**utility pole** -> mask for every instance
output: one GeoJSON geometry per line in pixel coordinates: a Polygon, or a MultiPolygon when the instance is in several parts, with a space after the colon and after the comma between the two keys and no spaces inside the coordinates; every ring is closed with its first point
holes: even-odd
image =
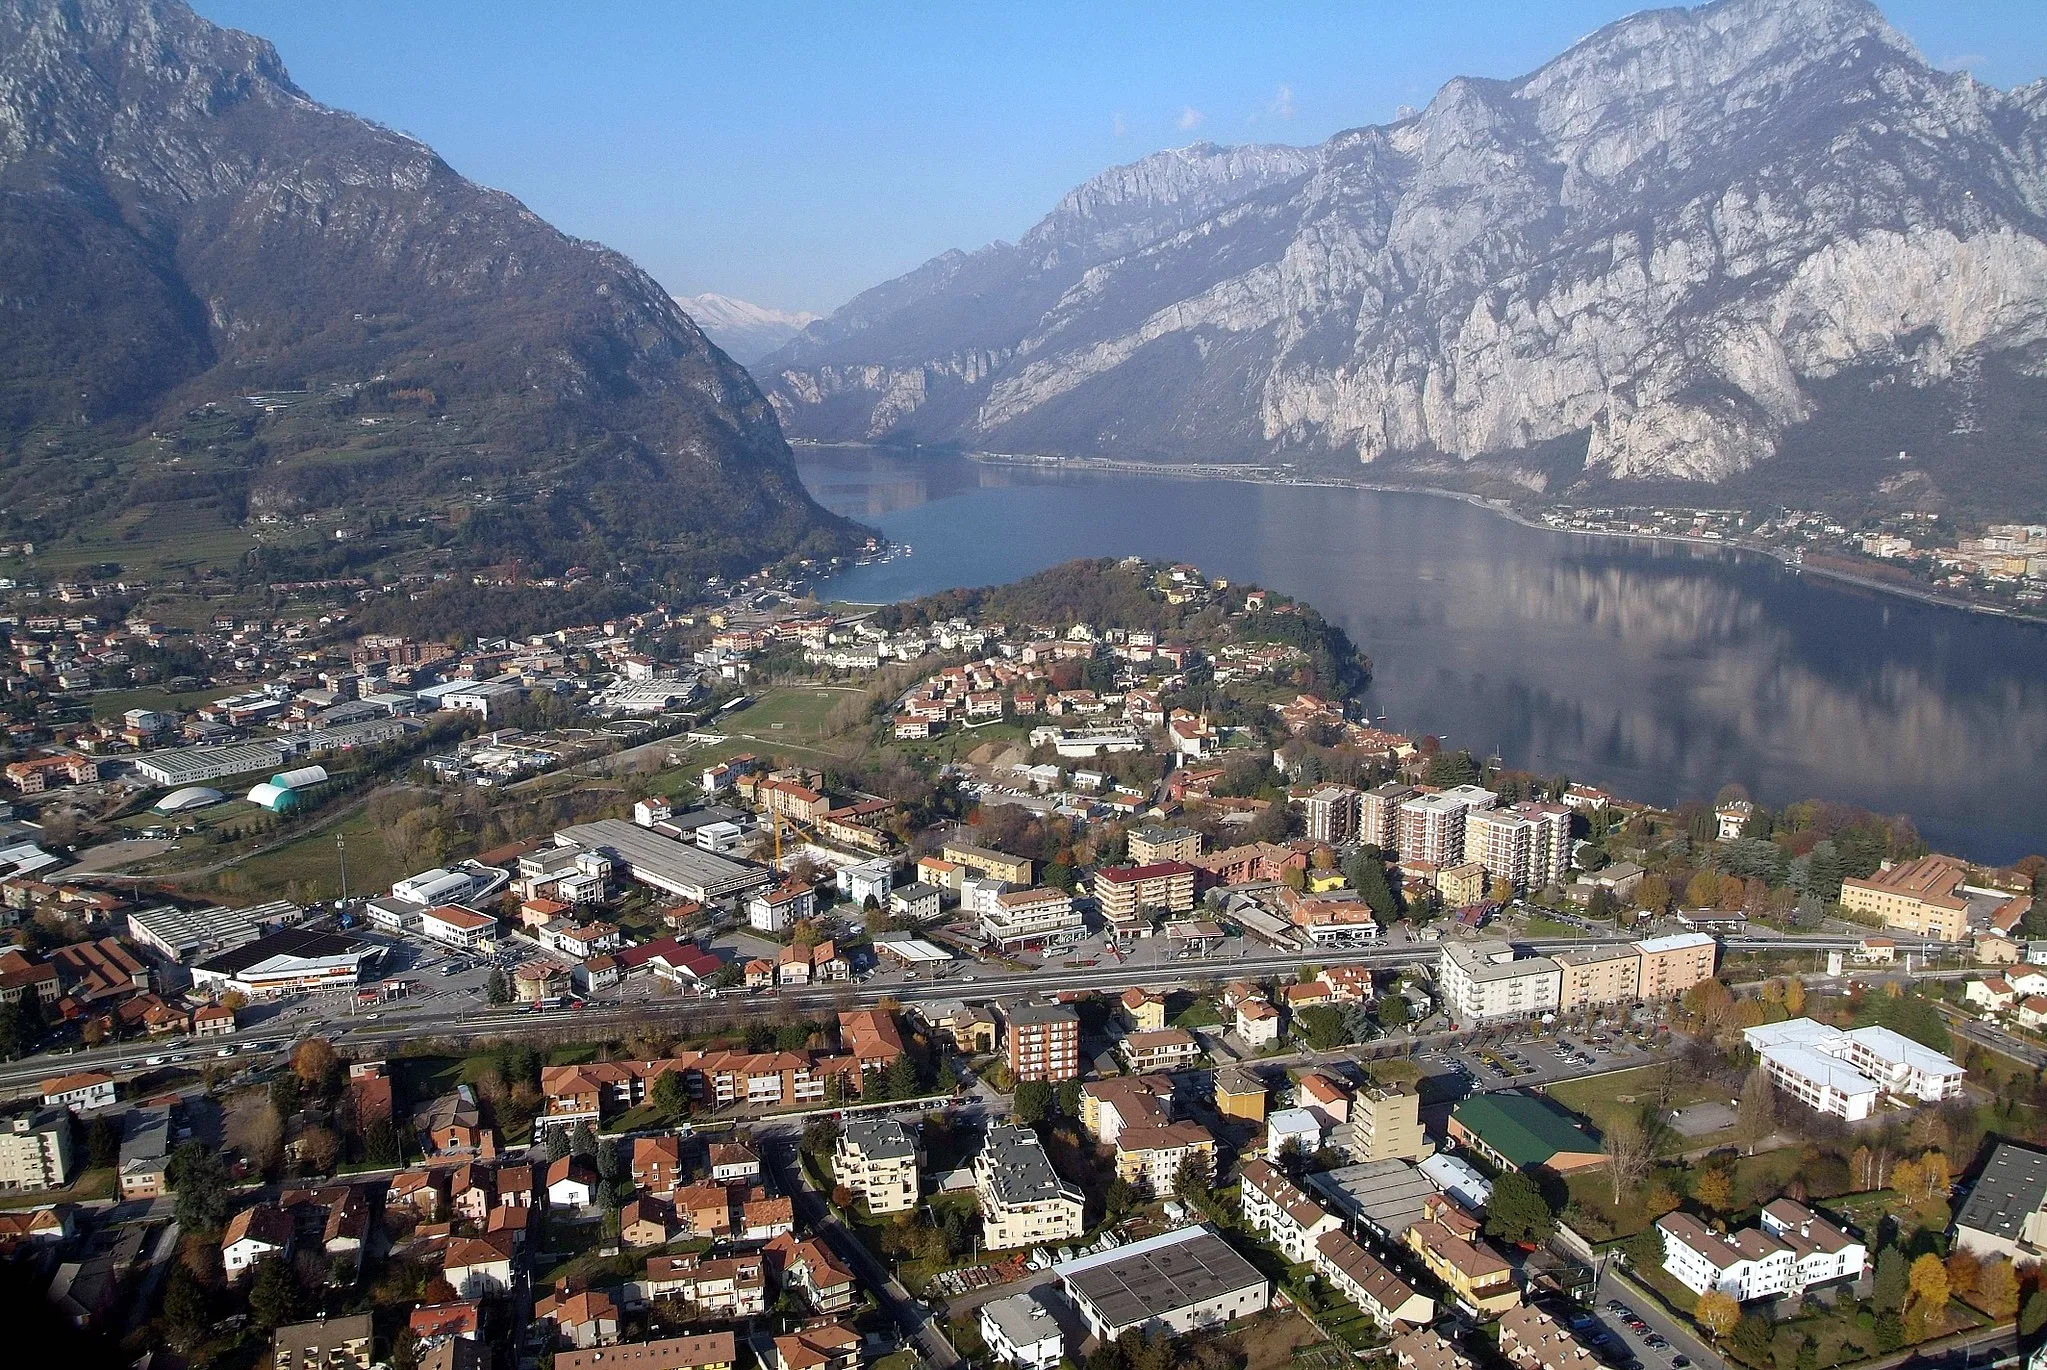
{"type": "Polygon", "coordinates": [[[345,854],[345,836],[337,831],[336,836],[337,853],[339,858],[341,893],[341,900],[344,905],[348,898],[348,890],[345,854]]]}

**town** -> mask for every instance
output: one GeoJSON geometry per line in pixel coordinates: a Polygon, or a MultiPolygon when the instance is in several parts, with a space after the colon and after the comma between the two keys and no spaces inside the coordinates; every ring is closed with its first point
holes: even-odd
{"type": "Polygon", "coordinates": [[[1737,790],[1671,811],[1385,729],[1350,706],[1370,663],[1310,606],[1177,564],[1076,562],[1007,587],[848,612],[759,577],[694,606],[464,646],[321,621],[223,620],[195,632],[81,616],[15,618],[3,901],[14,944],[1,957],[0,1265],[49,1326],[110,1357],[160,1348],[196,1365],[684,1370],[979,1366],[1281,1370],[1364,1361],[1400,1370],[1678,1370],[1720,1363],[1802,1370],[1937,1353],[2004,1355],[2047,1323],[2047,905],[2034,906],[2046,860],[1988,869],[1927,849],[1908,823],[1814,801],[1772,811],[1737,790]],[[104,695],[66,685],[120,665],[132,675],[104,695]]]}

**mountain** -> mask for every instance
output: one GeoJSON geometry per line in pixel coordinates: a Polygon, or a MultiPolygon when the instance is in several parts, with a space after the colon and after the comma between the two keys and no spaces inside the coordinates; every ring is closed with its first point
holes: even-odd
{"type": "Polygon", "coordinates": [[[780,310],[713,293],[705,293],[677,300],[707,336],[736,360],[748,366],[792,339],[807,325],[823,317],[813,312],[780,310]]]}
{"type": "Polygon", "coordinates": [[[689,578],[842,550],[856,531],[806,495],[773,412],[755,385],[646,274],[616,252],[562,235],[508,195],[468,182],[419,141],[319,104],[293,84],[268,42],[206,22],[176,0],[0,0],[0,479],[0,522],[43,543],[120,528],[137,539],[329,513],[395,531],[384,546],[411,546],[429,564],[516,561],[544,570],[572,562],[689,578]]]}
{"type": "MultiPolygon", "coordinates": [[[[1933,68],[1864,0],[1722,0],[1693,9],[1649,10],[1603,28],[1525,78],[1454,80],[1412,118],[1340,133],[1316,149],[1187,147],[1107,172],[1075,191],[1019,242],[946,255],[862,295],[755,367],[788,431],[804,436],[1168,460],[1278,461],[1517,492],[1602,488],[1609,483],[1739,482],[1795,468],[1819,483],[1916,445],[1940,448],[1942,481],[1989,489],[2023,466],[1984,454],[2037,452],[2047,418],[2047,81],[2008,94],[1933,68]]],[[[2027,494],[2047,509],[2047,474],[2034,456],[2027,494]]]]}

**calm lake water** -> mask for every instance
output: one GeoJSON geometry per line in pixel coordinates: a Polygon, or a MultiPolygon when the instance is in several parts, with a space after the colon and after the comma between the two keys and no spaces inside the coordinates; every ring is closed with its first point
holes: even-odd
{"type": "Polygon", "coordinates": [[[883,603],[951,587],[1005,582],[1080,555],[1133,555],[1193,562],[1209,572],[1306,598],[1348,631],[1375,664],[1369,707],[1392,727],[1544,773],[1561,773],[1654,803],[1706,800],[1734,780],[1772,807],[1815,796],[1912,816],[1931,844],[1983,861],[2007,861],[2047,847],[2047,629],[1913,602],[1789,571],[1768,558],[1714,549],[1549,533],[1443,497],[1097,473],[1065,473],[869,451],[800,452],[802,478],[822,504],[882,529],[912,555],[847,572],[822,588],[827,597],[883,603]]]}

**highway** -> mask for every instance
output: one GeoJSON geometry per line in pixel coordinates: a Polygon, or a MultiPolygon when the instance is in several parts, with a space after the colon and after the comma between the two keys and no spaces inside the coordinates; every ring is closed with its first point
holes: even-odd
{"type": "MultiPolygon", "coordinates": [[[[1119,990],[1140,982],[1156,988],[1181,988],[1195,981],[1258,977],[1295,972],[1301,965],[1363,965],[1388,970],[1436,962],[1442,943],[1419,941],[1344,951],[1272,952],[1238,957],[1036,970],[1026,975],[981,969],[936,979],[743,992],[728,991],[714,999],[685,994],[579,1011],[536,1012],[471,1004],[459,1008],[411,1010],[401,1002],[379,1010],[374,1017],[358,1014],[263,1023],[236,1036],[237,1057],[219,1058],[217,1042],[145,1040],[29,1057],[0,1066],[0,1092],[16,1098],[43,1078],[95,1068],[123,1075],[145,1069],[152,1058],[174,1058],[188,1069],[284,1048],[301,1035],[321,1033],[357,1054],[421,1039],[495,1037],[584,1038],[621,1035],[635,1027],[658,1026],[684,1032],[700,1023],[707,1012],[729,1011],[747,1016],[772,1017],[873,1006],[886,997],[901,1003],[1096,990],[1119,990]]],[[[1724,938],[1724,951],[1823,951],[1853,948],[1861,939],[1849,936],[1751,937],[1724,938]]],[[[1595,934],[1569,938],[1514,939],[1515,947],[1532,954],[1634,941],[1629,937],[1595,934]]],[[[1901,952],[1945,946],[1900,939],[1901,952]]]]}

